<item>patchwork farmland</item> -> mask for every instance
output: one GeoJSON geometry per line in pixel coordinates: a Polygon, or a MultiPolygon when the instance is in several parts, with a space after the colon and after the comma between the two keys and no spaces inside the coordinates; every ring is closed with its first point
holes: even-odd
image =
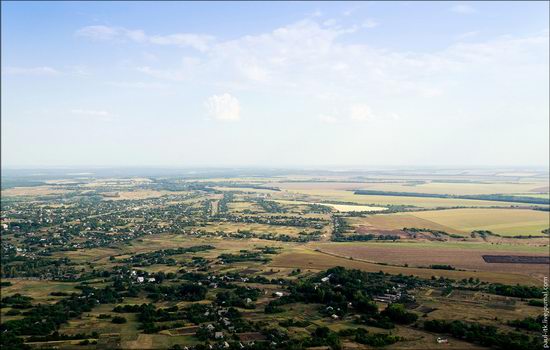
{"type": "MultiPolygon", "coordinates": [[[[100,177],[75,178],[64,175],[27,187],[19,180],[17,187],[2,188],[2,331],[8,335],[9,346],[37,348],[54,346],[60,349],[86,348],[95,349],[118,348],[135,349],[188,348],[201,349],[208,344],[253,347],[253,343],[268,345],[269,338],[285,347],[310,348],[337,338],[340,347],[363,349],[381,340],[389,348],[413,349],[441,347],[430,324],[444,320],[455,320],[489,328],[505,339],[518,330],[511,325],[539,317],[543,279],[548,276],[548,204],[448,198],[356,195],[354,191],[364,189],[429,193],[519,195],[545,199],[547,186],[536,173],[511,181],[508,175],[416,175],[368,173],[359,181],[356,174],[337,173],[331,174],[299,174],[213,177],[100,177]],[[412,322],[386,316],[395,311],[412,322]],[[35,328],[36,317],[46,320],[41,328],[35,328]],[[320,332],[327,335],[316,340],[312,335],[320,332]]],[[[448,340],[450,349],[481,348],[480,343],[455,337],[448,340]]],[[[525,350],[538,342],[531,331],[520,330],[525,350]]]]}

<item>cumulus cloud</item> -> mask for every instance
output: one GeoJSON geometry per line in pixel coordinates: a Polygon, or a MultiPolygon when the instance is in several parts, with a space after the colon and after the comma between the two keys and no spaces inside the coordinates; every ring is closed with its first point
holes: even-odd
{"type": "Polygon", "coordinates": [[[7,67],[3,69],[2,73],[8,75],[19,75],[40,76],[51,76],[60,74],[60,72],[52,67],[44,66],[38,67],[7,67]]]}
{"type": "MultiPolygon", "coordinates": [[[[548,72],[548,31],[522,36],[497,37],[489,40],[479,40],[474,31],[468,32],[454,38],[449,37],[449,45],[445,48],[428,52],[422,51],[406,51],[370,45],[364,41],[348,40],[347,36],[375,25],[367,23],[347,24],[316,17],[307,18],[260,33],[247,35],[228,40],[206,40],[204,45],[192,44],[204,50],[184,59],[179,64],[168,66],[150,63],[146,66],[136,67],[137,71],[154,79],[179,82],[200,83],[218,89],[229,91],[247,90],[263,93],[282,93],[296,98],[309,99],[323,107],[329,101],[340,113],[329,113],[321,106],[316,114],[337,115],[339,120],[370,120],[374,115],[365,108],[358,108],[352,113],[349,106],[369,95],[369,101],[379,101],[376,114],[386,121],[388,116],[399,111],[399,107],[382,101],[417,98],[441,101],[457,91],[468,94],[472,85],[482,85],[490,89],[510,81],[507,76],[515,72],[524,81],[541,76],[540,71],[548,72]]],[[[191,38],[201,34],[153,36],[139,30],[130,31],[118,30],[115,37],[138,43],[144,42],[159,45],[175,44],[184,46],[192,42],[191,38]]],[[[97,30],[99,36],[113,39],[110,30],[97,30]]],[[[459,7],[457,11],[469,11],[459,7]]]]}
{"type": "Polygon", "coordinates": [[[226,93],[219,95],[213,95],[208,98],[205,103],[209,115],[215,119],[225,121],[236,121],[240,120],[240,104],[237,98],[234,97],[228,93],[226,93]]]}
{"type": "Polygon", "coordinates": [[[375,119],[376,119],[376,117],[371,108],[371,107],[365,104],[355,104],[350,106],[350,111],[349,115],[351,120],[356,121],[371,121],[375,119]]]}
{"type": "Polygon", "coordinates": [[[159,45],[185,47],[190,47],[200,51],[207,50],[214,37],[206,34],[186,33],[178,33],[166,35],[150,35],[142,30],[134,30],[121,27],[112,27],[99,25],[83,27],[75,32],[76,36],[86,37],[95,40],[127,40],[139,43],[159,45]]]}
{"type": "MultiPolygon", "coordinates": [[[[209,76],[219,82],[226,82],[240,88],[249,84],[255,88],[260,82],[266,87],[294,91],[300,94],[352,96],[358,91],[371,90],[376,93],[417,95],[423,97],[434,97],[440,95],[445,87],[445,79],[452,73],[470,69],[483,60],[491,51],[501,51],[500,47],[506,43],[510,44],[508,56],[514,52],[524,52],[528,49],[544,50],[544,40],[549,39],[547,34],[524,39],[504,38],[490,42],[452,45],[446,49],[435,53],[405,52],[375,48],[365,44],[349,43],[338,39],[355,30],[354,26],[346,27],[334,26],[326,27],[311,19],[306,19],[263,34],[245,36],[213,45],[203,59],[201,66],[201,78],[209,76]]],[[[505,65],[508,58],[493,56],[490,60],[499,65],[505,65]]],[[[174,72],[167,72],[166,77],[171,79],[175,76],[174,72]]]]}

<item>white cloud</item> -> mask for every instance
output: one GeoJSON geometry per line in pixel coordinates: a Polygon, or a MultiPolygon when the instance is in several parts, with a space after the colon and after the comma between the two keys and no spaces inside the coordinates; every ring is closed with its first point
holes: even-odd
{"type": "Polygon", "coordinates": [[[147,89],[160,89],[168,87],[168,85],[156,82],[146,82],[138,81],[130,82],[118,81],[115,81],[111,82],[106,83],[111,86],[123,88],[147,89]]]}
{"type": "Polygon", "coordinates": [[[365,104],[355,104],[350,106],[350,113],[349,115],[351,120],[356,121],[372,121],[376,119],[377,119],[370,106],[369,106],[365,104]]]}
{"type": "Polygon", "coordinates": [[[87,37],[96,40],[129,40],[138,43],[160,45],[168,46],[189,47],[193,48],[199,51],[206,51],[215,38],[211,35],[191,33],[178,33],[167,35],[149,35],[142,30],[132,30],[121,27],[113,27],[98,25],[84,27],[76,31],[77,36],[87,37]]]}
{"type": "MultiPolygon", "coordinates": [[[[248,35],[225,41],[213,40],[209,41],[205,51],[196,52],[193,57],[186,57],[176,66],[163,66],[160,58],[158,63],[135,68],[141,73],[160,80],[197,83],[213,88],[231,91],[245,90],[270,94],[275,93],[309,100],[313,103],[328,103],[341,112],[336,114],[342,122],[353,114],[356,121],[372,118],[373,114],[364,108],[351,113],[349,106],[368,96],[370,101],[377,101],[376,115],[385,117],[401,111],[392,101],[414,99],[431,99],[433,103],[447,99],[455,92],[467,94],[472,90],[470,86],[485,86],[488,90],[507,82],[507,74],[521,70],[522,80],[539,76],[535,71],[548,72],[548,31],[520,37],[503,37],[480,41],[475,31],[463,33],[462,38],[473,38],[465,42],[455,42],[456,38],[449,38],[449,47],[428,52],[418,51],[404,51],[373,46],[356,40],[347,40],[346,35],[365,29],[359,25],[344,25],[321,18],[310,17],[263,33],[248,35]]],[[[180,40],[176,35],[165,35],[161,41],[138,30],[131,33],[129,40],[137,42],[155,42],[159,45],[180,40]]],[[[325,113],[322,106],[314,115],[325,113]]]]}
{"type": "Polygon", "coordinates": [[[477,31],[469,31],[460,34],[454,37],[459,40],[470,38],[472,38],[478,36],[479,32],[477,31]]]}
{"type": "Polygon", "coordinates": [[[19,75],[40,76],[51,76],[60,74],[59,71],[51,67],[45,66],[39,67],[7,67],[3,69],[2,73],[8,75],[19,75]]]}
{"type": "Polygon", "coordinates": [[[318,17],[322,17],[323,15],[322,11],[318,9],[313,12],[308,14],[308,17],[316,18],[318,17]]]}
{"type": "Polygon", "coordinates": [[[110,112],[103,110],[98,110],[78,109],[74,109],[70,111],[70,112],[75,115],[81,116],[97,120],[105,121],[109,122],[114,120],[114,115],[110,112]]]}
{"type": "Polygon", "coordinates": [[[89,26],[79,29],[76,33],[77,36],[87,37],[96,40],[110,40],[116,38],[120,34],[120,30],[116,28],[100,25],[94,26],[89,26]]]}
{"type": "Polygon", "coordinates": [[[82,77],[87,77],[92,75],[90,70],[87,66],[81,65],[78,65],[70,67],[70,71],[72,75],[82,77]]]}
{"type": "Polygon", "coordinates": [[[364,20],[361,26],[364,28],[373,28],[378,26],[379,24],[376,20],[372,19],[367,19],[365,20],[364,20]]]}
{"type": "Polygon", "coordinates": [[[137,67],[136,70],[140,72],[155,78],[166,80],[177,81],[181,81],[185,80],[187,76],[186,72],[179,70],[175,70],[155,69],[148,66],[144,66],[142,67],[137,67]]]}
{"type": "Polygon", "coordinates": [[[318,117],[320,121],[329,124],[334,124],[339,122],[340,121],[337,117],[330,115],[322,114],[318,117]]]}
{"type": "Polygon", "coordinates": [[[206,100],[205,104],[209,115],[214,118],[218,120],[229,121],[236,121],[240,120],[240,104],[237,98],[234,97],[228,93],[223,93],[225,94],[211,96],[206,100]]]}
{"type": "Polygon", "coordinates": [[[466,4],[458,4],[451,7],[451,11],[456,13],[463,14],[470,14],[477,13],[477,11],[473,6],[466,4]]]}

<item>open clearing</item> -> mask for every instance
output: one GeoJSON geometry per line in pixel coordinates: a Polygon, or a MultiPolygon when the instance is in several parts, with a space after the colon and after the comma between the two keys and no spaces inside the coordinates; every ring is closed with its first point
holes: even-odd
{"type": "Polygon", "coordinates": [[[423,228],[444,231],[449,233],[467,236],[474,230],[488,230],[504,236],[527,235],[542,236],[541,231],[549,227],[549,212],[524,209],[493,209],[473,208],[471,209],[453,209],[443,210],[371,215],[364,218],[347,218],[348,223],[360,231],[366,232],[370,230],[399,230],[406,227],[413,228],[423,228]]]}
{"type": "Polygon", "coordinates": [[[78,283],[38,280],[11,278],[4,278],[1,280],[12,282],[11,286],[1,288],[2,297],[8,296],[17,293],[32,297],[34,302],[49,303],[57,302],[62,297],[49,295],[52,292],[59,292],[72,293],[77,291],[74,287],[78,283]]]}
{"type": "Polygon", "coordinates": [[[348,190],[302,189],[296,190],[292,189],[285,192],[286,193],[297,195],[307,195],[313,201],[320,201],[327,200],[354,203],[361,205],[383,206],[394,205],[404,205],[425,208],[452,207],[491,207],[495,206],[500,207],[509,207],[513,205],[517,205],[517,203],[502,202],[481,200],[476,200],[449,198],[410,197],[400,196],[364,195],[357,195],[348,190]]]}
{"type": "Polygon", "coordinates": [[[549,227],[549,212],[524,209],[453,209],[441,211],[431,211],[417,212],[413,214],[416,217],[434,222],[441,225],[447,226],[459,231],[468,232],[475,230],[488,230],[498,234],[510,236],[517,235],[541,235],[541,231],[549,227]]]}
{"type": "Polygon", "coordinates": [[[479,271],[508,273],[515,274],[522,274],[536,278],[548,272],[548,265],[506,263],[496,264],[490,264],[484,261],[483,255],[508,254],[512,252],[516,255],[531,256],[540,256],[546,254],[545,247],[530,248],[530,250],[517,247],[512,250],[508,247],[502,249],[493,245],[493,249],[489,249],[487,244],[471,244],[465,243],[454,246],[451,242],[443,245],[438,242],[422,244],[412,243],[342,243],[320,244],[314,245],[321,251],[371,262],[384,263],[399,265],[407,264],[411,267],[427,267],[433,264],[450,265],[458,269],[465,269],[479,271]]]}
{"type": "Polygon", "coordinates": [[[270,183],[269,186],[277,187],[288,190],[309,190],[313,189],[328,190],[356,190],[360,189],[371,190],[403,192],[412,192],[436,194],[470,195],[481,194],[493,194],[497,193],[506,194],[514,194],[519,193],[532,192],[537,189],[541,189],[547,183],[541,182],[526,182],[522,183],[506,182],[485,183],[481,182],[455,182],[433,181],[397,181],[395,182],[291,182],[278,182],[270,183]]]}
{"type": "Polygon", "coordinates": [[[346,218],[347,223],[355,227],[360,232],[367,232],[371,230],[400,230],[406,227],[413,228],[421,228],[444,231],[450,233],[463,235],[463,232],[444,225],[438,224],[432,221],[416,217],[414,214],[402,213],[396,214],[384,214],[372,215],[365,218],[361,217],[346,218]]]}
{"type": "Polygon", "coordinates": [[[294,206],[297,205],[321,205],[325,206],[330,207],[340,212],[351,212],[372,211],[383,211],[388,209],[384,207],[373,206],[357,205],[336,204],[316,202],[295,201],[283,200],[275,200],[275,202],[282,204],[294,206]]]}
{"type": "MultiPolygon", "coordinates": [[[[498,283],[515,284],[540,285],[540,280],[534,277],[523,274],[480,271],[461,271],[439,270],[411,267],[400,267],[367,262],[312,250],[301,248],[295,248],[284,253],[274,256],[272,261],[266,265],[269,267],[283,267],[294,268],[298,267],[304,270],[310,270],[317,271],[326,269],[337,266],[358,269],[369,272],[377,272],[381,271],[392,274],[397,274],[414,275],[423,278],[431,278],[431,276],[441,276],[458,280],[471,277],[478,278],[483,281],[498,283]]],[[[345,256],[350,256],[346,252],[345,256]]]]}
{"type": "Polygon", "coordinates": [[[6,197],[13,196],[27,196],[31,197],[33,196],[54,195],[58,195],[66,193],[67,191],[63,189],[49,186],[37,186],[33,187],[17,187],[6,189],[1,191],[1,195],[6,197]]]}

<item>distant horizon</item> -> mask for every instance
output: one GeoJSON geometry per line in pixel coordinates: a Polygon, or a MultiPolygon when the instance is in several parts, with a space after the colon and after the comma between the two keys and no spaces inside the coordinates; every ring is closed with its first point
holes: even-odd
{"type": "Polygon", "coordinates": [[[550,171],[549,165],[515,165],[511,164],[495,165],[477,165],[473,164],[469,165],[460,164],[452,165],[420,164],[416,165],[383,164],[361,165],[309,165],[305,166],[293,165],[248,165],[244,164],[226,165],[176,165],[172,164],[160,165],[150,165],[144,164],[142,165],[46,165],[27,165],[23,166],[11,165],[3,165],[2,168],[8,170],[38,170],[42,169],[46,170],[65,169],[143,169],[238,169],[266,169],[289,170],[332,170],[342,168],[353,170],[386,169],[455,169],[464,170],[487,169],[533,169],[550,171]]]}

